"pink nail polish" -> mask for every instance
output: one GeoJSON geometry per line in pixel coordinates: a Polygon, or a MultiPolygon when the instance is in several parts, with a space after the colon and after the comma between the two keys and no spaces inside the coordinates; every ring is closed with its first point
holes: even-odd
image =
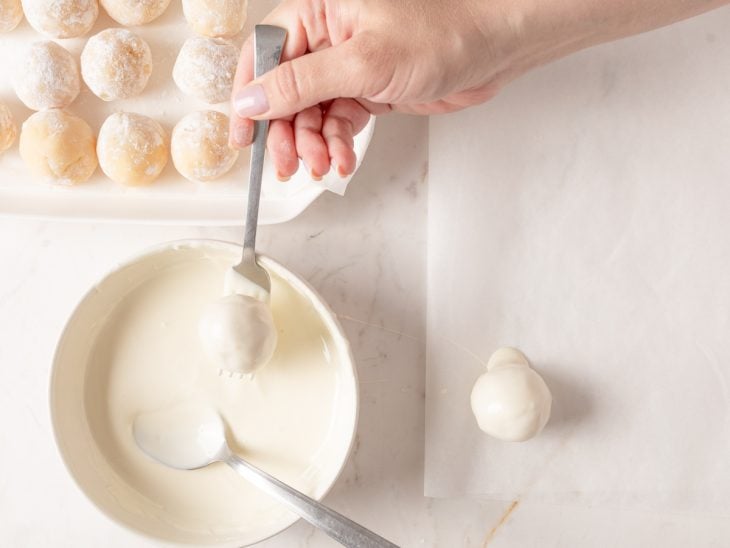
{"type": "Polygon", "coordinates": [[[262,85],[252,85],[245,88],[234,97],[232,106],[235,112],[241,117],[246,118],[262,114],[269,110],[269,105],[262,85]]]}

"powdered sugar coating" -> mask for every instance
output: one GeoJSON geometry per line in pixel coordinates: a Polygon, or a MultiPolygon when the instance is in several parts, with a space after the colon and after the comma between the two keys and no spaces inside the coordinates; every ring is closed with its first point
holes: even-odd
{"type": "Polygon", "coordinates": [[[55,38],[69,38],[82,36],[91,30],[98,16],[99,10],[97,0],[22,0],[23,11],[31,26],[39,32],[55,38]]]}
{"type": "Polygon", "coordinates": [[[238,157],[238,151],[228,147],[228,136],[229,120],[227,116],[217,111],[198,111],[185,116],[175,127],[172,133],[171,144],[171,153],[173,162],[178,172],[188,179],[194,181],[206,182],[219,178],[232,168],[238,157]]]}
{"type": "Polygon", "coordinates": [[[8,32],[15,29],[23,18],[23,13],[20,0],[0,0],[0,32],[8,32]]]}
{"type": "Polygon", "coordinates": [[[101,0],[102,5],[112,19],[125,26],[135,26],[147,24],[162,15],[166,10],[170,4],[170,0],[101,0]]]}
{"type": "Polygon", "coordinates": [[[51,108],[62,108],[71,104],[79,94],[80,88],[80,78],[79,71],[76,61],[69,52],[59,45],[51,41],[34,42],[19,60],[14,81],[15,91],[20,100],[29,108],[35,110],[41,110],[51,108]]]}
{"type": "Polygon", "coordinates": [[[17,136],[17,126],[10,110],[4,103],[0,103],[0,152],[7,150],[14,142],[17,136]]]}
{"type": "Polygon", "coordinates": [[[22,127],[19,146],[20,156],[33,173],[49,182],[67,185],[80,183],[87,180],[95,171],[97,164],[94,134],[88,124],[80,118],[60,109],[53,109],[35,113],[25,121],[22,127]]]}
{"type": "Polygon", "coordinates": [[[182,0],[183,11],[186,18],[193,31],[201,35],[211,37],[230,37],[238,33],[243,29],[247,16],[247,0],[182,0]]]}
{"type": "Polygon", "coordinates": [[[173,78],[179,88],[185,93],[211,104],[221,103],[228,100],[230,96],[238,59],[239,51],[236,46],[227,40],[211,38],[195,37],[187,40],[181,48],[173,70],[173,78]]]}
{"type": "Polygon", "coordinates": [[[121,112],[110,115],[100,129],[97,146],[97,152],[101,168],[109,178],[119,183],[131,186],[136,186],[150,184],[159,176],[167,163],[168,156],[167,133],[155,120],[139,114],[121,112]]]}
{"type": "Polygon", "coordinates": [[[141,93],[146,86],[152,71],[152,55],[148,44],[140,37],[127,29],[113,28],[103,31],[90,38],[81,54],[81,74],[86,84],[94,94],[105,101],[129,98],[141,93]]]}

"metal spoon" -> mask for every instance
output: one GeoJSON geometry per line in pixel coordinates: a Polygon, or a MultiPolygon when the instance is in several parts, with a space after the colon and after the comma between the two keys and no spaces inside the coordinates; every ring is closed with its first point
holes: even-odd
{"type": "Polygon", "coordinates": [[[137,445],[151,458],[165,465],[182,470],[194,470],[219,461],[227,464],[251,483],[283,504],[289,509],[346,547],[355,548],[399,548],[392,543],[291,487],[254,466],[232,452],[227,443],[223,421],[216,411],[207,406],[194,403],[186,403],[160,411],[140,415],[134,420],[133,433],[137,445]]]}
{"type": "MultiPolygon", "coordinates": [[[[238,291],[266,301],[270,292],[271,283],[268,272],[257,263],[255,249],[264,160],[269,124],[269,120],[255,121],[254,138],[251,151],[248,198],[243,251],[241,262],[232,268],[231,276],[227,281],[228,287],[239,287],[238,291]]],[[[287,34],[285,29],[269,25],[256,25],[254,31],[255,79],[278,66],[287,34]]]]}

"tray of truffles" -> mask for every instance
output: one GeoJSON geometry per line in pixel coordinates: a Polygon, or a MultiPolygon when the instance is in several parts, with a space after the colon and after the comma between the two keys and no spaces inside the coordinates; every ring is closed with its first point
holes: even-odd
{"type": "MultiPolygon", "coordinates": [[[[254,25],[275,5],[276,1],[211,0],[0,0],[0,161],[0,214],[98,221],[216,225],[241,224],[246,200],[249,151],[234,151],[227,146],[229,99],[241,44],[254,25]]],[[[313,181],[303,168],[286,183],[278,181],[271,165],[265,167],[260,219],[265,225],[295,218],[327,188],[342,187],[345,182],[332,172],[322,181],[313,181]]],[[[356,137],[356,151],[361,161],[372,134],[372,124],[356,137]]]]}

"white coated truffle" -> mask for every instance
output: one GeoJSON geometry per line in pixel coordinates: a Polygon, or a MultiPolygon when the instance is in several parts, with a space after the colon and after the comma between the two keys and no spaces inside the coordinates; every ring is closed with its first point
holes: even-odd
{"type": "Polygon", "coordinates": [[[214,365],[222,370],[241,375],[252,375],[270,360],[275,350],[277,342],[277,333],[270,307],[267,303],[245,295],[233,294],[221,298],[209,305],[204,312],[199,324],[199,336],[203,347],[214,365]]]}
{"type": "Polygon", "coordinates": [[[26,17],[31,26],[39,32],[54,38],[70,38],[82,36],[89,32],[96,21],[99,11],[97,0],[22,0],[22,6],[26,17]]]}
{"type": "Polygon", "coordinates": [[[17,136],[17,126],[10,110],[6,104],[0,102],[0,152],[3,152],[12,146],[17,136]]]}
{"type": "Polygon", "coordinates": [[[238,33],[242,30],[247,18],[247,0],[182,0],[182,4],[184,15],[194,32],[201,35],[211,37],[230,37],[238,33]]]}
{"type": "Polygon", "coordinates": [[[239,52],[238,48],[232,43],[222,39],[195,37],[187,40],[179,52],[173,71],[173,78],[179,88],[185,93],[211,104],[221,103],[229,100],[236,70],[239,52]]]}
{"type": "Polygon", "coordinates": [[[148,83],[152,70],[152,56],[148,44],[136,34],[126,29],[112,28],[103,31],[90,38],[81,54],[81,73],[85,82],[92,92],[104,101],[110,101],[129,98],[140,94],[148,83]]]}
{"type": "Polygon", "coordinates": [[[69,52],[59,45],[51,41],[40,41],[32,44],[20,58],[16,68],[14,83],[16,93],[20,100],[29,108],[33,110],[41,110],[51,108],[62,108],[71,104],[79,94],[80,88],[80,75],[76,61],[69,52]]]}
{"type": "Polygon", "coordinates": [[[20,0],[0,0],[0,33],[5,32],[9,32],[15,29],[23,18],[23,12],[21,2],[20,0]]]}
{"type": "Polygon", "coordinates": [[[228,116],[216,111],[198,111],[190,114],[181,119],[173,130],[171,140],[171,154],[173,162],[178,172],[189,180],[205,182],[219,178],[232,168],[238,156],[238,151],[229,147],[228,143],[229,121],[228,116]]]}
{"type": "Polygon", "coordinates": [[[68,185],[84,182],[93,174],[97,165],[94,134],[89,125],[80,118],[60,109],[52,109],[35,113],[26,120],[22,127],[19,145],[20,156],[34,174],[49,182],[68,185]]]}
{"type": "Polygon", "coordinates": [[[525,441],[540,433],[549,419],[551,409],[552,397],[548,387],[538,373],[531,369],[527,360],[521,352],[512,348],[503,348],[496,351],[489,360],[487,371],[478,378],[471,393],[471,407],[480,429],[495,438],[506,441],[525,441]]]}
{"type": "Polygon", "coordinates": [[[131,186],[136,186],[150,184],[160,175],[168,161],[168,148],[166,131],[155,120],[139,114],[119,112],[109,116],[100,129],[97,146],[97,151],[100,167],[109,178],[119,183],[131,186]]]}
{"type": "Polygon", "coordinates": [[[161,16],[166,10],[170,4],[170,0],[101,0],[102,5],[112,19],[124,26],[136,26],[146,24],[161,16]]]}

